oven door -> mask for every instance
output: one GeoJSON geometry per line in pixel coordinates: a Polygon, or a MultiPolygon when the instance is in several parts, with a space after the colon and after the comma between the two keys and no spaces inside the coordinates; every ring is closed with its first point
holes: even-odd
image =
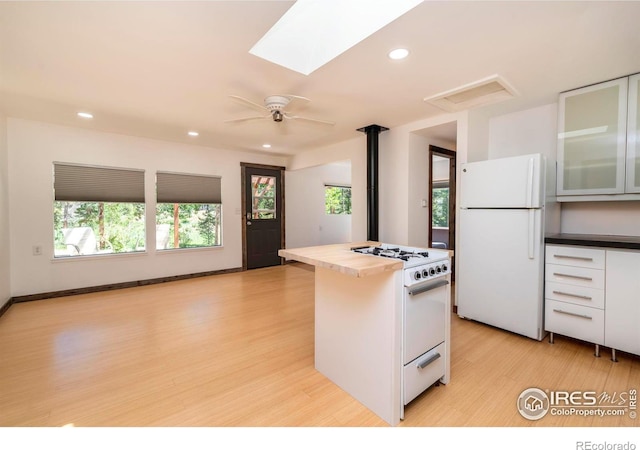
{"type": "Polygon", "coordinates": [[[403,364],[407,364],[445,341],[445,310],[449,293],[448,284],[448,277],[442,277],[427,282],[405,288],[404,311],[404,331],[403,364]]]}

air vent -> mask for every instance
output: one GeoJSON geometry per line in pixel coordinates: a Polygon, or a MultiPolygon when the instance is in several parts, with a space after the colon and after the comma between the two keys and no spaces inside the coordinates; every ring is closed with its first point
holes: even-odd
{"type": "Polygon", "coordinates": [[[472,108],[510,99],[517,95],[516,91],[503,79],[499,75],[494,75],[484,79],[426,98],[423,100],[449,112],[454,112],[472,108]]]}

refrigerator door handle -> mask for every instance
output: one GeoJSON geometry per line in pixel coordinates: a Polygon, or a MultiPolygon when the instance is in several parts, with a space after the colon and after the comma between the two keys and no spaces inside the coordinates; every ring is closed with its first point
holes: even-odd
{"type": "Polygon", "coordinates": [[[531,157],[528,161],[528,171],[526,199],[526,206],[529,208],[533,207],[534,185],[534,169],[535,159],[531,157]]]}
{"type": "Polygon", "coordinates": [[[535,230],[535,209],[529,209],[528,213],[529,215],[528,220],[529,218],[528,231],[528,259],[535,259],[535,241],[536,237],[535,230]]]}

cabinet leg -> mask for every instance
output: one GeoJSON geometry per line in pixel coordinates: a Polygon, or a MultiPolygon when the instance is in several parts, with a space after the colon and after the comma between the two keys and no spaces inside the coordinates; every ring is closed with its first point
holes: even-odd
{"type": "Polygon", "coordinates": [[[550,344],[554,344],[554,333],[552,332],[550,332],[549,337],[549,342],[550,344]]]}
{"type": "Polygon", "coordinates": [[[600,357],[600,346],[597,344],[595,344],[595,357],[600,357]]]}
{"type": "Polygon", "coordinates": [[[612,348],[611,351],[611,360],[614,362],[618,362],[616,355],[616,350],[612,348]]]}

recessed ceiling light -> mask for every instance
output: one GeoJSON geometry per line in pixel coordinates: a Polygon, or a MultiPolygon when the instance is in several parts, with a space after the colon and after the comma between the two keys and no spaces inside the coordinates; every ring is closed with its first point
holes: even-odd
{"type": "Polygon", "coordinates": [[[262,147],[266,149],[267,149],[271,148],[271,144],[263,144],[262,147]]]}
{"type": "Polygon", "coordinates": [[[407,49],[403,48],[399,48],[393,50],[388,54],[389,58],[396,60],[404,59],[408,56],[409,52],[407,49]]]}
{"type": "Polygon", "coordinates": [[[189,131],[188,134],[190,136],[195,137],[199,136],[199,133],[196,131],[189,131]]]}
{"type": "Polygon", "coordinates": [[[90,113],[86,112],[78,112],[77,115],[79,117],[87,119],[92,119],[93,117],[94,116],[90,113]]]}

